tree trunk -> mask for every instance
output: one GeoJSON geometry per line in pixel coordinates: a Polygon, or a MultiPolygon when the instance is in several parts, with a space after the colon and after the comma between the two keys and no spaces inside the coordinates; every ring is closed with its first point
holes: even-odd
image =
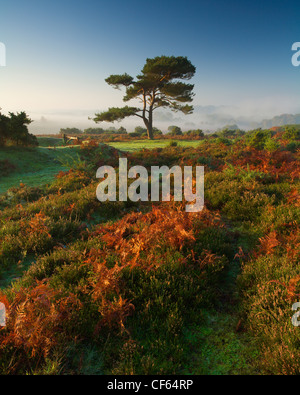
{"type": "Polygon", "coordinates": [[[152,140],[154,139],[152,125],[150,127],[150,124],[147,128],[147,131],[148,137],[151,141],[152,140]]]}
{"type": "Polygon", "coordinates": [[[144,121],[144,123],[147,129],[147,134],[149,139],[152,140],[153,140],[154,136],[153,137],[153,132],[152,117],[149,116],[149,119],[145,118],[143,119],[144,121]]]}
{"type": "Polygon", "coordinates": [[[149,113],[149,117],[146,127],[147,125],[147,130],[148,138],[151,140],[153,140],[154,136],[153,135],[153,116],[152,118],[153,113],[152,106],[150,106],[149,113]]]}

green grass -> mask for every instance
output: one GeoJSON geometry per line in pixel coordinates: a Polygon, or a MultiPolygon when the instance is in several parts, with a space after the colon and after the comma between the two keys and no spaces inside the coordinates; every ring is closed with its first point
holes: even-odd
{"type": "MultiPolygon", "coordinates": [[[[163,148],[169,145],[171,140],[132,140],[134,141],[114,142],[108,143],[108,145],[120,150],[130,152],[139,150],[144,148],[149,149],[159,148],[163,148]]],[[[176,141],[178,146],[187,147],[196,147],[200,145],[202,141],[196,140],[192,141],[176,140],[175,139],[171,141],[176,141]]]]}
{"type": "Polygon", "coordinates": [[[255,339],[251,338],[248,333],[237,333],[236,328],[238,321],[234,312],[209,311],[205,313],[205,321],[203,325],[199,325],[189,329],[186,333],[186,340],[190,346],[190,353],[188,356],[188,363],[181,373],[182,374],[217,375],[254,375],[259,373],[255,365],[255,360],[258,356],[258,346],[255,342],[255,339]]]}
{"type": "Polygon", "coordinates": [[[32,254],[27,255],[21,262],[21,260],[10,266],[2,270],[0,274],[0,289],[4,289],[11,285],[12,283],[22,277],[22,276],[27,269],[34,263],[35,259],[34,255],[32,254]]]}
{"type": "Polygon", "coordinates": [[[38,143],[40,147],[47,147],[62,146],[63,142],[63,140],[62,138],[50,137],[37,137],[38,143]]]}
{"type": "Polygon", "coordinates": [[[16,166],[15,170],[7,176],[0,178],[0,194],[6,192],[9,188],[19,186],[20,182],[30,186],[39,186],[51,182],[59,171],[64,171],[69,169],[68,163],[69,163],[76,159],[78,152],[78,147],[61,147],[56,149],[43,147],[29,148],[6,147],[4,148],[0,148],[0,159],[3,160],[7,159],[11,163],[16,166]]]}
{"type": "MultiPolygon", "coordinates": [[[[35,148],[26,148],[10,147],[0,148],[0,159],[3,160],[7,159],[11,163],[16,166],[15,171],[4,177],[0,178],[0,194],[5,192],[10,188],[18,186],[22,183],[32,187],[39,186],[50,183],[59,171],[65,171],[72,167],[72,162],[76,161],[79,151],[79,146],[61,146],[61,139],[49,137],[38,137],[39,147],[35,148]]],[[[137,151],[143,148],[151,149],[158,148],[164,148],[170,144],[170,140],[132,140],[134,141],[114,142],[107,144],[122,151],[130,152],[137,151]]],[[[177,140],[178,146],[189,147],[197,147],[201,142],[196,140],[194,141],[183,141],[177,140]]]]}

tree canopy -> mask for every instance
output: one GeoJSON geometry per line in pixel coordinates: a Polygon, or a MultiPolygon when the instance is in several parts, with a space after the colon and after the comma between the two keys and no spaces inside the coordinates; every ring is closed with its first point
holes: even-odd
{"type": "Polygon", "coordinates": [[[196,69],[186,57],[161,56],[151,59],[147,58],[144,66],[139,75],[135,79],[126,73],[119,75],[111,75],[105,80],[108,84],[117,89],[121,87],[125,87],[125,95],[122,101],[127,102],[133,99],[137,99],[141,103],[141,107],[134,107],[128,106],[120,107],[111,107],[107,111],[95,114],[94,120],[96,123],[105,121],[110,122],[119,121],[130,116],[136,116],[141,118],[146,126],[148,137],[153,139],[153,112],[158,108],[162,107],[171,109],[173,111],[180,111],[187,115],[193,112],[193,106],[185,103],[191,103],[194,95],[193,91],[194,85],[179,81],[192,79],[196,69]]]}
{"type": "Polygon", "coordinates": [[[171,135],[181,135],[183,134],[181,128],[175,125],[172,125],[168,127],[168,134],[171,135]]]}

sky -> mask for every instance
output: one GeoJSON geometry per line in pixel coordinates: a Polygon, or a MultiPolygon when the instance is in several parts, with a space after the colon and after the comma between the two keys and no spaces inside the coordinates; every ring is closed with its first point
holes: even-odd
{"type": "MultiPolygon", "coordinates": [[[[171,56],[186,56],[196,68],[196,74],[190,82],[194,84],[194,114],[187,116],[160,110],[154,120],[154,125],[163,129],[175,123],[185,129],[193,127],[212,129],[227,123],[237,122],[243,126],[284,113],[300,114],[300,68],[292,65],[292,44],[300,41],[300,0],[187,0],[183,1],[153,0],[148,2],[139,0],[100,0],[96,1],[58,0],[0,0],[0,42],[6,46],[6,67],[0,67],[0,105],[3,113],[25,111],[34,121],[29,129],[34,133],[57,133],[61,127],[75,127],[84,128],[97,126],[89,117],[112,106],[123,106],[123,93],[107,85],[104,80],[111,74],[122,74],[126,72],[134,77],[140,72],[147,58],[164,55],[171,56]]],[[[131,128],[140,123],[132,118],[113,125],[131,128]]],[[[113,126],[105,123],[98,126],[107,127],[113,126]]]]}

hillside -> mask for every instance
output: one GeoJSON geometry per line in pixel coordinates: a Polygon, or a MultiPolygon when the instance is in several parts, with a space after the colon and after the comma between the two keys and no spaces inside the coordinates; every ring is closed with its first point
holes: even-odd
{"type": "Polygon", "coordinates": [[[79,148],[73,147],[58,147],[54,150],[54,145],[50,146],[52,139],[42,139],[39,147],[21,149],[14,147],[0,147],[0,156],[2,164],[0,162],[0,194],[6,192],[9,188],[18,186],[22,183],[31,186],[37,186],[49,183],[54,180],[55,175],[60,171],[68,170],[78,158],[79,148]]]}
{"type": "Polygon", "coordinates": [[[268,129],[272,127],[290,125],[300,125],[300,114],[281,114],[283,115],[276,116],[270,119],[266,119],[261,122],[257,124],[255,124],[255,127],[259,127],[263,129],[268,129]]]}
{"type": "MultiPolygon", "coordinates": [[[[98,147],[89,147],[73,152],[80,155],[69,171],[61,171],[51,180],[36,187],[22,185],[1,196],[0,229],[0,300],[7,307],[7,325],[0,330],[1,374],[300,374],[299,329],[291,324],[293,302],[298,300],[300,271],[299,267],[300,175],[299,151],[290,150],[290,143],[278,135],[271,137],[267,134],[257,133],[236,138],[210,138],[193,147],[170,146],[124,152],[103,144],[98,147]],[[127,157],[129,166],[142,165],[148,169],[155,165],[203,165],[205,169],[205,209],[196,213],[186,213],[185,202],[99,202],[96,198],[95,170],[102,164],[118,167],[119,155],[127,157]]],[[[73,149],[52,150],[40,148],[33,152],[37,163],[73,149]]],[[[21,151],[25,167],[30,151],[21,151]]]]}

